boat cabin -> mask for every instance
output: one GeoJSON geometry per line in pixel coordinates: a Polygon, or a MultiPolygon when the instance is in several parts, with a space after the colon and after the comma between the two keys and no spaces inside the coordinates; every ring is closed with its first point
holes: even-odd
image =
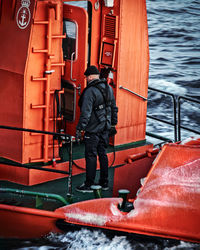
{"type": "MultiPolygon", "coordinates": [[[[52,161],[56,161],[63,167],[61,154],[64,142],[59,138],[48,134],[37,133],[33,131],[47,131],[74,136],[80,113],[78,103],[81,93],[87,84],[83,74],[88,65],[95,65],[99,69],[102,78],[106,78],[113,89],[119,111],[119,121],[117,127],[117,135],[109,141],[117,150],[134,148],[139,152],[137,145],[144,145],[142,151],[147,149],[145,136],[146,124],[149,59],[147,18],[145,0],[126,1],[122,0],[107,0],[73,1],[51,0],[47,1],[35,0],[0,0],[0,84],[1,88],[0,97],[0,124],[17,128],[32,129],[32,132],[12,130],[1,130],[0,151],[1,156],[16,163],[37,165],[42,163],[52,167],[52,161]]],[[[45,180],[31,173],[35,171],[28,169],[23,170],[9,168],[9,175],[12,180],[21,183],[31,185],[45,180]]],[[[124,156],[116,156],[115,165],[124,162],[124,156]]],[[[8,179],[7,170],[8,166],[3,166],[5,178],[8,179]]],[[[77,158],[83,158],[80,154],[77,158]]]]}

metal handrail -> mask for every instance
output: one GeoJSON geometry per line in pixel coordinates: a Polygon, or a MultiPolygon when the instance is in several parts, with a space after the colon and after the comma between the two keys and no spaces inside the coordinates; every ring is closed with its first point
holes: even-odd
{"type": "Polygon", "coordinates": [[[199,101],[195,99],[190,98],[183,96],[179,96],[178,99],[178,139],[180,142],[181,138],[181,128],[182,128],[191,132],[193,132],[197,134],[200,134],[200,131],[197,131],[193,129],[185,127],[186,126],[181,126],[181,99],[191,102],[200,104],[200,101],[199,101]]]}
{"type": "Polygon", "coordinates": [[[23,195],[27,195],[30,196],[46,198],[51,199],[57,200],[63,203],[63,205],[68,205],[69,203],[61,196],[57,194],[47,193],[36,192],[34,191],[22,190],[10,188],[0,188],[0,192],[11,193],[23,195]]]}
{"type": "MultiPolygon", "coordinates": [[[[195,103],[196,103],[200,104],[200,100],[199,102],[198,100],[183,96],[178,96],[176,99],[175,95],[165,91],[156,89],[151,87],[147,88],[156,92],[159,92],[163,94],[171,96],[173,100],[174,121],[173,123],[160,119],[151,115],[147,115],[148,118],[153,119],[160,122],[170,125],[174,126],[174,140],[176,141],[180,141],[181,139],[181,129],[184,129],[197,134],[200,134],[200,131],[195,130],[181,125],[181,99],[195,103]],[[177,117],[178,114],[178,119],[177,117]],[[176,108],[177,106],[177,110],[176,108]]],[[[147,132],[146,134],[148,134],[147,132]]]]}
{"type": "Polygon", "coordinates": [[[132,92],[134,91],[127,89],[129,88],[126,88],[121,85],[120,84],[119,89],[123,89],[139,97],[145,101],[147,101],[147,98],[144,97],[140,95],[135,92],[132,92]]]}
{"type": "Polygon", "coordinates": [[[65,137],[66,142],[67,141],[71,141],[70,140],[72,136],[67,134],[53,132],[45,131],[40,130],[30,129],[15,127],[10,126],[0,125],[0,129],[4,129],[13,130],[24,132],[30,132],[35,133],[46,134],[56,136],[65,137]]]}
{"type": "Polygon", "coordinates": [[[163,94],[167,95],[171,97],[173,101],[173,123],[172,123],[168,121],[162,120],[156,117],[149,115],[147,115],[147,117],[164,123],[170,125],[172,125],[174,128],[174,141],[177,141],[177,122],[176,107],[176,100],[175,95],[165,91],[156,89],[151,87],[149,87],[147,88],[153,91],[158,92],[159,92],[163,94]]]}
{"type": "MultiPolygon", "coordinates": [[[[46,134],[59,137],[63,140],[69,143],[70,143],[69,158],[69,172],[65,171],[53,169],[44,168],[38,167],[17,163],[15,165],[13,164],[9,164],[10,166],[21,167],[31,169],[35,169],[44,171],[53,172],[64,174],[68,174],[68,179],[69,177],[68,184],[68,192],[71,196],[72,192],[72,165],[73,161],[72,157],[73,149],[73,145],[74,137],[70,135],[61,133],[51,132],[39,130],[30,129],[22,128],[15,127],[9,126],[0,125],[0,129],[5,129],[18,131],[25,132],[30,132],[35,133],[46,134]]],[[[4,164],[6,164],[5,162],[4,164]]]]}

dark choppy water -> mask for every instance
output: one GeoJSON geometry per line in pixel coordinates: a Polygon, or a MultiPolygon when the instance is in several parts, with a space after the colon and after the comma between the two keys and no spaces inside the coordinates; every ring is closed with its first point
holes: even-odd
{"type": "Polygon", "coordinates": [[[128,235],[122,235],[106,234],[100,230],[95,230],[91,231],[87,229],[80,229],[82,230],[71,232],[71,231],[64,234],[59,235],[53,234],[48,235],[46,238],[42,239],[29,240],[23,241],[18,240],[13,240],[6,244],[6,248],[2,242],[2,246],[0,245],[1,250],[8,250],[12,249],[19,250],[54,250],[52,249],[61,250],[111,250],[179,250],[198,250],[200,249],[198,244],[181,241],[163,239],[138,236],[128,235]]]}
{"type": "MultiPolygon", "coordinates": [[[[191,98],[195,98],[200,102],[200,73],[200,16],[200,0],[147,0],[149,32],[150,54],[150,65],[149,86],[155,88],[170,92],[176,95],[186,96],[191,98]]],[[[160,118],[173,122],[173,113],[171,97],[167,97],[152,91],[149,91],[148,113],[153,114],[160,118]]],[[[194,104],[190,102],[184,102],[181,106],[181,124],[187,127],[200,131],[200,111],[199,113],[200,104],[194,104]]],[[[156,122],[152,123],[152,120],[148,119],[147,128],[147,132],[153,132],[158,131],[160,135],[174,139],[173,129],[156,122]]],[[[184,130],[181,134],[183,139],[192,134],[184,130]]]]}
{"type": "MultiPolygon", "coordinates": [[[[149,86],[171,92],[176,95],[182,95],[197,98],[200,102],[200,93],[199,89],[200,85],[200,0],[147,0],[150,52],[150,75],[149,86]]],[[[30,241],[18,241],[0,242],[0,249],[38,249],[42,250],[53,249],[96,249],[100,250],[143,249],[152,249],[157,250],[162,249],[166,250],[185,249],[200,249],[200,245],[179,241],[142,238],[137,238],[133,236],[115,235],[108,235],[100,230],[90,231],[82,228],[82,230],[73,232],[67,232],[61,235],[50,234],[46,239],[38,239],[30,241]]],[[[149,92],[149,97],[148,112],[155,114],[159,117],[171,119],[172,115],[170,100],[157,93],[149,92]]],[[[184,125],[195,127],[199,131],[200,115],[199,111],[200,105],[194,106],[187,102],[183,110],[183,118],[184,125]]],[[[156,129],[161,135],[173,138],[173,132],[168,127],[148,120],[147,127],[147,132],[155,132],[156,129]]],[[[187,137],[190,133],[184,132],[182,137],[187,137]]]]}

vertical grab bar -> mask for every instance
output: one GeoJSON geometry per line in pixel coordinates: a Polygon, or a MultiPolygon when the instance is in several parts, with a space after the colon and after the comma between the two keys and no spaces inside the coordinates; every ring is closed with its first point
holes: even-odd
{"type": "Polygon", "coordinates": [[[70,76],[71,81],[76,81],[76,79],[73,79],[73,58],[75,54],[75,53],[74,51],[71,55],[71,63],[70,76]]]}

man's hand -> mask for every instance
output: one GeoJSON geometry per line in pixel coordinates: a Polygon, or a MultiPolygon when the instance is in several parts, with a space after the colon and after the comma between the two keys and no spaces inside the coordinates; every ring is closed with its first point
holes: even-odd
{"type": "Polygon", "coordinates": [[[117,135],[117,131],[115,127],[116,126],[111,126],[109,133],[109,137],[111,137],[115,135],[116,133],[117,135]]]}
{"type": "Polygon", "coordinates": [[[81,136],[81,131],[80,130],[76,130],[76,141],[79,142],[80,142],[82,135],[81,136]]]}

